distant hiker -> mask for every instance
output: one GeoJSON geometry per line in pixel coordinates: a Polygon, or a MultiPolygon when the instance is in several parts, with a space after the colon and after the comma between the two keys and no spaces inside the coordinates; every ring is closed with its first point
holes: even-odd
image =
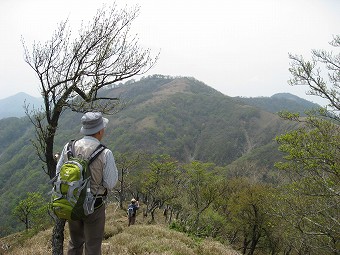
{"type": "MultiPolygon", "coordinates": [[[[110,149],[105,148],[89,166],[90,174],[90,191],[95,198],[94,203],[94,211],[82,220],[68,220],[70,234],[70,238],[67,255],[76,255],[83,254],[83,248],[85,243],[85,254],[101,254],[101,246],[104,233],[105,219],[105,208],[104,203],[108,190],[112,190],[118,179],[118,173],[113,155],[110,149]]],[[[88,158],[100,144],[103,137],[105,128],[109,120],[102,117],[102,114],[98,112],[86,112],[81,119],[82,126],[80,132],[84,136],[81,140],[76,140],[73,147],[73,155],[79,157],[88,158]]],[[[57,173],[59,173],[62,166],[68,159],[68,144],[66,144],[60,156],[57,166],[57,173]]]]}
{"type": "Polygon", "coordinates": [[[127,215],[128,213],[128,226],[136,224],[135,223],[136,217],[136,213],[139,208],[139,202],[135,199],[134,198],[130,201],[132,202],[128,205],[127,215]]]}

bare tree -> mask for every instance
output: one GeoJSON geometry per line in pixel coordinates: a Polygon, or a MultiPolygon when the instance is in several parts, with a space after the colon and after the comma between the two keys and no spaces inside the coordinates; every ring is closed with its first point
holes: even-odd
{"type": "Polygon", "coordinates": [[[119,173],[118,183],[119,183],[116,187],[114,191],[115,192],[117,196],[117,200],[119,201],[119,208],[123,210],[123,203],[126,199],[126,190],[128,190],[131,185],[130,181],[129,181],[125,178],[131,173],[132,169],[136,168],[142,161],[143,155],[142,153],[130,154],[132,153],[122,153],[124,154],[119,154],[115,157],[116,163],[119,173]]]}
{"type": "MultiPolygon", "coordinates": [[[[302,56],[289,54],[289,57],[291,61],[289,70],[293,77],[289,80],[289,84],[293,86],[300,85],[305,85],[309,87],[307,94],[318,96],[327,100],[328,104],[328,111],[322,112],[329,117],[334,118],[338,121],[340,121],[340,117],[339,113],[340,109],[340,77],[339,73],[340,69],[340,54],[334,54],[325,50],[312,50],[312,58],[310,61],[306,61],[302,56]],[[328,114],[332,111],[331,115],[328,114]],[[326,71],[328,75],[325,75],[326,71]]],[[[340,35],[336,35],[330,43],[330,45],[340,48],[340,35]]]]}
{"type": "MultiPolygon", "coordinates": [[[[97,110],[111,115],[117,108],[120,99],[105,96],[105,87],[114,83],[134,76],[143,74],[149,70],[157,60],[158,56],[152,58],[149,49],[142,49],[139,45],[137,35],[130,36],[131,25],[139,13],[139,7],[119,9],[114,3],[111,7],[104,6],[98,10],[92,21],[85,25],[83,24],[75,37],[71,32],[68,20],[61,22],[51,39],[42,44],[34,42],[31,52],[22,39],[25,62],[33,69],[39,80],[39,84],[44,103],[42,109],[29,111],[27,107],[25,111],[36,129],[36,139],[33,143],[39,157],[47,167],[43,169],[51,179],[56,175],[56,163],[54,159],[54,142],[59,120],[63,112],[67,109],[78,112],[85,112],[89,110],[97,110]]],[[[53,246],[53,254],[62,254],[63,248],[63,239],[64,221],[59,220],[56,225],[52,240],[53,246]]]]}

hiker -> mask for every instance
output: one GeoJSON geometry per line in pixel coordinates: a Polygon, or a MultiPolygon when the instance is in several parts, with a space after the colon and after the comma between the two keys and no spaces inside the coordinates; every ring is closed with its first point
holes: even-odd
{"type": "Polygon", "coordinates": [[[135,199],[134,198],[130,201],[132,202],[128,205],[128,212],[127,210],[128,218],[128,226],[136,224],[135,223],[136,217],[136,213],[139,208],[139,202],[135,199]]]}
{"type": "MultiPolygon", "coordinates": [[[[90,180],[90,191],[96,198],[94,205],[94,212],[86,216],[84,220],[68,220],[70,234],[70,238],[67,255],[76,255],[83,254],[83,247],[85,243],[85,255],[97,255],[101,254],[101,246],[104,233],[105,219],[105,208],[104,203],[107,193],[113,189],[118,179],[118,173],[112,151],[106,148],[93,162],[90,166],[91,177],[90,180]]],[[[75,155],[87,158],[97,147],[101,142],[108,119],[102,117],[101,112],[86,112],[81,119],[82,126],[79,132],[85,136],[74,143],[74,149],[75,155]]],[[[67,159],[67,144],[66,144],[60,156],[57,166],[57,173],[59,173],[61,167],[67,159]]]]}

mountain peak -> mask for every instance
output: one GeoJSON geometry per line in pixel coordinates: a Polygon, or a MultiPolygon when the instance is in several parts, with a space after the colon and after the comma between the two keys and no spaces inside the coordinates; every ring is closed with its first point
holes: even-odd
{"type": "Polygon", "coordinates": [[[273,95],[272,94],[271,98],[276,99],[283,99],[295,101],[297,102],[302,101],[308,101],[304,99],[290,93],[277,93],[273,95]]]}
{"type": "Polygon", "coordinates": [[[41,106],[42,104],[42,99],[37,97],[34,97],[24,92],[20,92],[16,94],[3,99],[0,99],[0,119],[10,117],[21,117],[25,116],[25,112],[24,105],[28,105],[33,106],[36,108],[41,106]]]}

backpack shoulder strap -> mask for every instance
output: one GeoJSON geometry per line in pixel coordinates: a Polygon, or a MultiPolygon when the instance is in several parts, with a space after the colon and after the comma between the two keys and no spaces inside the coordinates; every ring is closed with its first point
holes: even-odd
{"type": "Polygon", "coordinates": [[[88,165],[89,165],[103,152],[106,148],[106,146],[102,144],[99,144],[97,147],[92,153],[88,159],[88,165]]]}
{"type": "Polygon", "coordinates": [[[74,156],[74,145],[76,141],[77,140],[72,140],[68,143],[67,148],[67,156],[68,160],[69,158],[74,156]]]}

